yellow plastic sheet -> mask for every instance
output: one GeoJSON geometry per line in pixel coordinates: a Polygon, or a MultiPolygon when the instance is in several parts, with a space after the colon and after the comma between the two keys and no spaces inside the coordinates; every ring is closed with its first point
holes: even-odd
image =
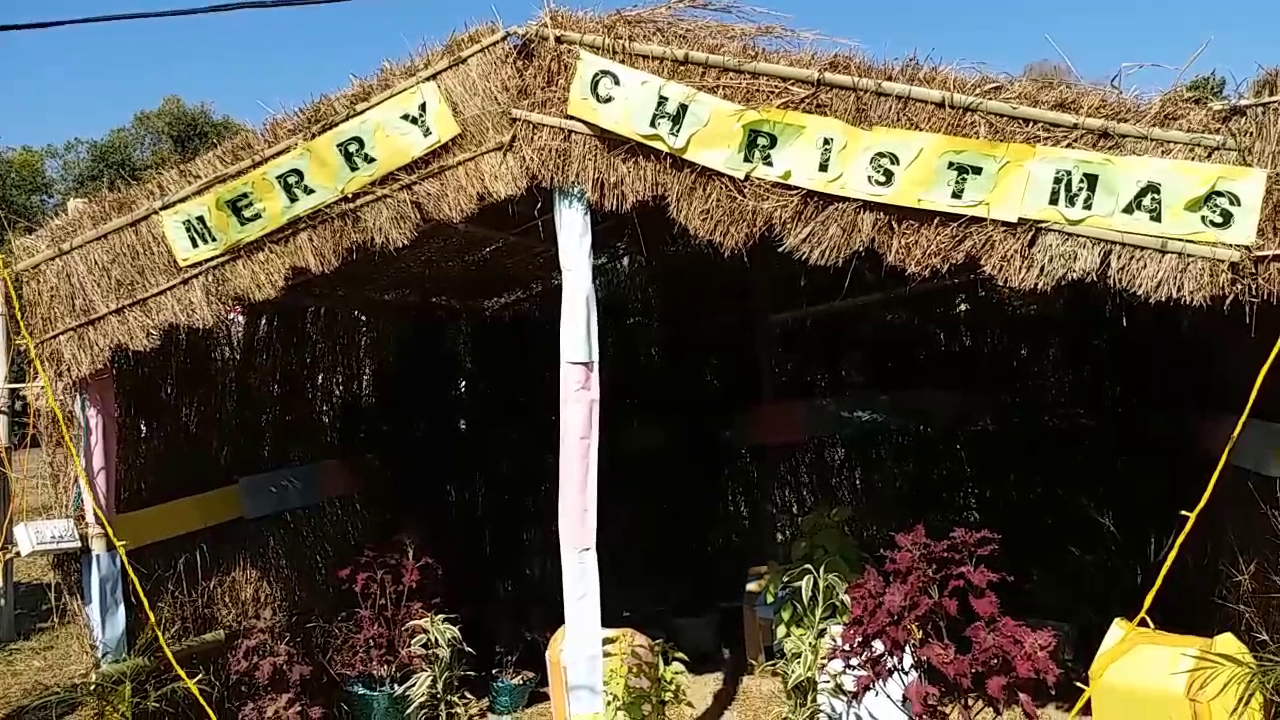
{"type": "Polygon", "coordinates": [[[426,82],[403,92],[333,128],[291,152],[213,190],[160,212],[164,232],[179,265],[184,267],[216,256],[260,237],[312,211],[356,191],[419,158],[457,135],[460,131],[435,83],[426,82]]]}
{"type": "Polygon", "coordinates": [[[1210,638],[1173,634],[1140,627],[1124,638],[1131,626],[1125,619],[1116,619],[1108,631],[1090,668],[1089,677],[1092,690],[1092,715],[1095,720],[1263,720],[1261,703],[1245,708],[1243,714],[1233,715],[1239,700],[1238,686],[1229,672],[1220,670],[1223,664],[1214,662],[1205,653],[1233,656],[1246,663],[1254,662],[1248,650],[1233,634],[1226,633],[1210,638]]]}

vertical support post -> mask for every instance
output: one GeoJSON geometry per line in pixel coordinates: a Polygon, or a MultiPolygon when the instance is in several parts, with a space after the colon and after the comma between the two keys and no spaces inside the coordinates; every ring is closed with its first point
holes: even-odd
{"type": "Polygon", "coordinates": [[[10,349],[8,326],[7,303],[0,297],[0,452],[9,460],[0,467],[0,550],[0,643],[11,642],[16,639],[16,620],[14,562],[11,555],[13,544],[12,528],[15,520],[12,502],[12,486],[11,475],[12,459],[9,455],[11,440],[11,391],[9,387],[10,349]]]}
{"type": "MultiPolygon", "coordinates": [[[[752,300],[755,325],[755,350],[758,376],[759,408],[767,407],[776,400],[774,361],[774,351],[777,339],[773,326],[769,321],[771,306],[769,269],[767,256],[771,249],[767,244],[757,242],[750,260],[752,279],[752,300]]],[[[777,526],[774,499],[777,476],[785,451],[771,443],[761,447],[756,447],[759,488],[754,521],[757,531],[758,552],[762,554],[761,563],[776,560],[777,526]]]]}
{"type": "Polygon", "coordinates": [[[116,406],[113,379],[109,371],[90,380],[78,395],[83,445],[81,453],[89,486],[81,488],[89,540],[89,552],[82,558],[83,596],[96,649],[100,660],[108,662],[120,661],[127,651],[126,617],[123,588],[121,561],[101,525],[92,505],[96,503],[109,522],[114,519],[116,492],[116,406]]]}
{"type": "Polygon", "coordinates": [[[558,516],[565,626],[563,653],[569,718],[600,718],[605,710],[603,681],[604,669],[599,570],[596,550],[600,388],[598,370],[599,351],[596,306],[592,269],[592,233],[590,209],[582,190],[556,190],[554,209],[562,287],[560,338],[559,487],[558,516]]]}

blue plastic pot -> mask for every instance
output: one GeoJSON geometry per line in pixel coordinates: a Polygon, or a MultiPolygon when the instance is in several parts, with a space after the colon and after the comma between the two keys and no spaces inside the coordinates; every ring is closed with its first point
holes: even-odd
{"type": "Polygon", "coordinates": [[[404,698],[395,694],[396,687],[365,680],[351,681],[344,687],[347,697],[344,716],[352,720],[404,720],[408,719],[407,704],[404,698]]]}
{"type": "Polygon", "coordinates": [[[495,715],[512,715],[521,711],[526,707],[534,684],[532,678],[516,681],[505,678],[495,679],[491,684],[489,696],[490,712],[495,715]]]}

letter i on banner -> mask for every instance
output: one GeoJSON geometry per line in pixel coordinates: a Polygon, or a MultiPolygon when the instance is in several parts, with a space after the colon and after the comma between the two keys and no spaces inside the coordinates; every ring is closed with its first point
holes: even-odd
{"type": "Polygon", "coordinates": [[[743,111],[738,122],[738,141],[724,161],[723,169],[734,175],[744,174],[826,193],[835,193],[846,165],[846,150],[856,145],[857,129],[834,119],[786,110],[767,109],[759,111],[743,111]]]}
{"type": "Polygon", "coordinates": [[[596,545],[597,517],[597,480],[599,433],[599,352],[595,293],[593,289],[590,209],[581,190],[556,190],[554,208],[562,292],[560,339],[560,395],[559,500],[558,509],[565,629],[563,655],[569,715],[573,719],[601,717],[604,712],[604,667],[599,572],[596,545]]]}

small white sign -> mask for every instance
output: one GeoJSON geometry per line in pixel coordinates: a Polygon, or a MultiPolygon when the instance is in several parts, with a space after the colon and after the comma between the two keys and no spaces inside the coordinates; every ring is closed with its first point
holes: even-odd
{"type": "Polygon", "coordinates": [[[14,526],[13,531],[14,538],[20,556],[24,557],[33,554],[49,554],[78,551],[83,547],[79,532],[73,519],[63,518],[59,519],[48,519],[19,523],[14,526]]]}

